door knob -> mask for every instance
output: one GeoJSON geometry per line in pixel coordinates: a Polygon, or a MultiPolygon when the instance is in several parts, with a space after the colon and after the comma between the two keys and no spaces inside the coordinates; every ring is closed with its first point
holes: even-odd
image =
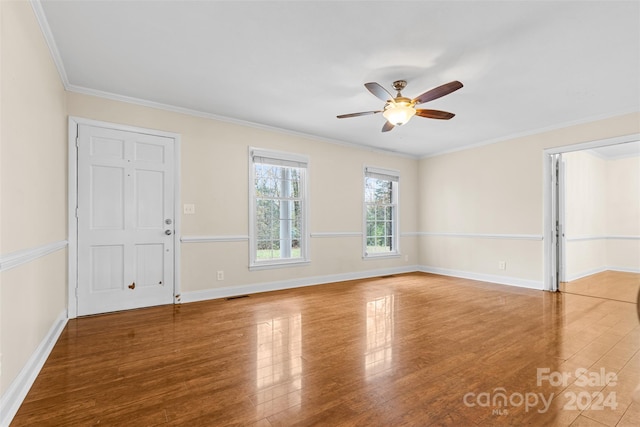
{"type": "Polygon", "coordinates": [[[170,235],[172,234],[172,230],[167,229],[166,231],[165,229],[165,233],[166,235],[170,235]]]}
{"type": "Polygon", "coordinates": [[[135,282],[131,282],[133,283],[127,287],[132,290],[135,289],[135,282]]]}

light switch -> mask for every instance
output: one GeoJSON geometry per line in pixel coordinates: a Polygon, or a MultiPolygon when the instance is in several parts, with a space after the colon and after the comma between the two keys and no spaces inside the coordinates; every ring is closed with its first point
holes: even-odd
{"type": "Polygon", "coordinates": [[[195,204],[184,204],[183,209],[184,214],[195,214],[195,204]]]}

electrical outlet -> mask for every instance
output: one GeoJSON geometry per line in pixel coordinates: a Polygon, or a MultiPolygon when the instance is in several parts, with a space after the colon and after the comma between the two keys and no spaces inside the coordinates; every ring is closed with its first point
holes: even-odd
{"type": "Polygon", "coordinates": [[[195,204],[184,204],[183,209],[184,214],[195,214],[195,204]]]}
{"type": "Polygon", "coordinates": [[[224,280],[224,271],[220,270],[221,271],[217,271],[217,280],[220,281],[224,280]]]}
{"type": "Polygon", "coordinates": [[[499,266],[498,266],[500,270],[506,270],[506,261],[499,261],[499,266]]]}
{"type": "Polygon", "coordinates": [[[406,263],[407,262],[409,261],[409,255],[405,255],[404,259],[406,263]]]}

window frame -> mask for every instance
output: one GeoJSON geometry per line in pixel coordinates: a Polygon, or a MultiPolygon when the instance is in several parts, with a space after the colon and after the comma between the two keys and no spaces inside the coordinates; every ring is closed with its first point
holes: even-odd
{"type": "Polygon", "coordinates": [[[400,245],[400,223],[399,218],[400,212],[399,199],[399,191],[400,173],[399,171],[370,166],[364,166],[363,171],[362,191],[363,201],[363,211],[362,215],[363,221],[363,226],[362,255],[363,259],[397,258],[401,256],[400,245]],[[383,179],[387,178],[392,182],[391,203],[393,215],[392,220],[392,246],[395,250],[388,252],[378,252],[368,253],[367,250],[367,208],[369,204],[366,199],[366,182],[367,178],[377,178],[383,179]]]}
{"type": "Polygon", "coordinates": [[[309,250],[309,244],[310,234],[308,225],[309,221],[309,168],[310,164],[309,157],[305,155],[258,148],[249,147],[248,159],[249,169],[249,255],[249,271],[306,265],[310,263],[309,250]],[[301,215],[300,246],[301,253],[299,258],[283,258],[263,260],[257,260],[257,249],[258,239],[256,215],[257,201],[255,185],[255,163],[279,166],[299,167],[301,175],[299,190],[300,194],[301,215]]]}

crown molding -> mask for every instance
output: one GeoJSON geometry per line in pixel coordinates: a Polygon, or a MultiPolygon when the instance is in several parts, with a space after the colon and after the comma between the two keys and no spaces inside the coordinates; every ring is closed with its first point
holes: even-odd
{"type": "Polygon", "coordinates": [[[42,6],[41,0],[30,0],[29,2],[34,12],[37,21],[41,29],[43,35],[52,57],[54,63],[58,72],[63,85],[66,90],[69,90],[70,84],[62,58],[52,33],[42,6]]]}
{"type": "Polygon", "coordinates": [[[590,116],[583,118],[565,122],[558,123],[540,128],[532,129],[478,142],[465,145],[460,147],[433,153],[419,157],[421,160],[475,148],[530,136],[542,134],[544,133],[589,123],[635,113],[640,114],[640,111],[636,108],[629,108],[631,109],[621,110],[616,112],[590,116]]]}

